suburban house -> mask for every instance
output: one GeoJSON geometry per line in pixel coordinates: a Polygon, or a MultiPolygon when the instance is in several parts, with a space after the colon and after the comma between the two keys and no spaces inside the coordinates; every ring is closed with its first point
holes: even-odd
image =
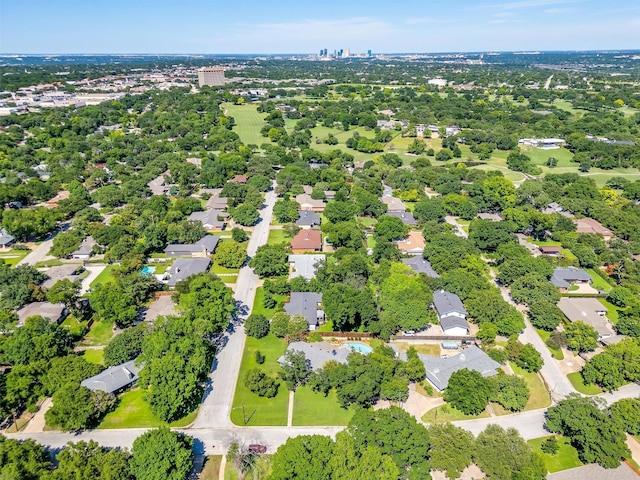
{"type": "MultiPolygon", "coordinates": [[[[309,363],[310,368],[315,371],[322,368],[328,361],[334,361],[343,364],[347,364],[347,358],[351,351],[350,349],[343,347],[337,347],[327,342],[326,341],[309,343],[305,342],[293,342],[287,346],[287,351],[294,351],[303,352],[309,363]]],[[[281,366],[285,361],[285,355],[282,355],[277,361],[281,366]]]]}
{"type": "Polygon", "coordinates": [[[304,229],[297,233],[291,241],[291,249],[293,253],[318,252],[322,251],[322,232],[318,230],[304,229]]]}
{"type": "Polygon", "coordinates": [[[113,394],[133,384],[137,381],[139,373],[143,366],[136,366],[135,360],[131,360],[122,364],[110,367],[98,374],[82,381],[80,385],[92,391],[102,391],[113,394]]]}
{"type": "Polygon", "coordinates": [[[404,225],[414,226],[418,224],[414,217],[412,213],[407,211],[400,212],[396,211],[390,211],[392,212],[387,212],[386,215],[397,217],[401,219],[404,225]]]}
{"type": "Polygon", "coordinates": [[[596,298],[572,298],[562,297],[558,303],[560,309],[571,323],[579,321],[591,326],[597,331],[600,340],[614,335],[613,331],[609,328],[606,316],[607,310],[596,298]]]}
{"type": "Polygon", "coordinates": [[[306,317],[310,332],[314,330],[318,327],[320,323],[324,322],[325,316],[324,312],[322,309],[322,294],[313,292],[292,292],[289,300],[290,301],[284,304],[284,310],[290,315],[300,314],[306,317]]]}
{"type": "Polygon", "coordinates": [[[219,196],[222,190],[221,187],[217,189],[212,189],[208,192],[212,195],[207,201],[205,205],[205,209],[218,210],[226,210],[228,205],[228,198],[219,196]]]}
{"type": "Polygon", "coordinates": [[[220,210],[210,209],[209,210],[192,212],[187,220],[201,223],[204,229],[208,231],[222,231],[226,226],[225,218],[229,217],[227,213],[220,210]]]}
{"type": "Polygon", "coordinates": [[[561,254],[561,250],[562,250],[560,246],[541,246],[540,245],[539,250],[543,255],[552,256],[558,256],[561,254]]]}
{"type": "Polygon", "coordinates": [[[167,256],[172,257],[188,256],[195,257],[207,257],[214,253],[219,241],[218,236],[212,235],[206,235],[193,244],[168,244],[164,251],[167,256]]]}
{"type": "Polygon", "coordinates": [[[48,320],[52,323],[60,323],[68,316],[68,311],[64,304],[60,303],[53,304],[49,302],[34,302],[24,306],[17,311],[18,319],[17,326],[23,326],[27,318],[35,316],[40,316],[48,320]]]}
{"type": "Polygon", "coordinates": [[[298,210],[299,218],[295,222],[296,225],[304,229],[308,229],[321,224],[321,217],[312,211],[310,210],[298,210]]]}
{"type": "Polygon", "coordinates": [[[418,273],[423,273],[432,278],[439,278],[439,274],[433,269],[429,261],[418,255],[415,255],[409,258],[405,258],[401,259],[402,262],[413,270],[418,273]]]}
{"type": "Polygon", "coordinates": [[[165,278],[168,277],[166,282],[169,287],[174,287],[179,282],[190,276],[208,271],[211,262],[210,259],[205,257],[206,258],[177,258],[172,265],[167,270],[165,274],[165,278]]]}
{"type": "Polygon", "coordinates": [[[607,469],[595,463],[548,474],[546,478],[549,480],[585,480],[589,479],[606,480],[637,480],[638,476],[632,468],[628,464],[623,462],[617,468],[607,469]]]}
{"type": "Polygon", "coordinates": [[[15,242],[15,238],[11,235],[3,228],[1,229],[0,230],[0,248],[10,248],[15,242]]]}
{"type": "Polygon", "coordinates": [[[327,201],[333,200],[335,199],[336,191],[330,190],[326,190],[325,192],[324,190],[325,197],[327,201]]]}
{"type": "Polygon", "coordinates": [[[613,232],[604,226],[596,220],[587,217],[579,219],[574,219],[574,223],[576,226],[576,233],[589,234],[599,234],[603,236],[606,241],[611,240],[614,236],[613,232]]]}
{"type": "Polygon", "coordinates": [[[304,254],[291,254],[288,258],[290,265],[290,279],[301,277],[307,280],[315,279],[316,266],[325,260],[326,256],[323,254],[314,254],[310,255],[304,254]]]}
{"type": "Polygon", "coordinates": [[[458,295],[442,290],[438,290],[433,293],[433,306],[436,311],[444,334],[455,336],[463,336],[469,334],[469,326],[466,320],[468,313],[458,295]]]}
{"type": "Polygon", "coordinates": [[[551,276],[550,281],[553,285],[559,288],[561,292],[567,292],[571,285],[589,284],[592,282],[592,278],[588,273],[581,269],[573,267],[569,267],[565,268],[556,268],[551,276]]]}
{"type": "Polygon", "coordinates": [[[497,375],[500,364],[489,357],[486,353],[476,346],[472,346],[463,350],[460,354],[446,358],[442,358],[421,354],[418,355],[425,366],[426,370],[426,378],[440,393],[447,388],[449,379],[454,372],[463,369],[473,370],[478,372],[484,377],[491,377],[497,375]]]}
{"type": "Polygon", "coordinates": [[[502,221],[502,217],[499,215],[495,213],[490,213],[482,212],[477,214],[477,217],[482,220],[490,220],[493,222],[498,222],[502,221]]]}
{"type": "Polygon", "coordinates": [[[245,175],[237,174],[234,177],[227,181],[229,183],[246,184],[249,178],[245,175]]]}
{"type": "Polygon", "coordinates": [[[296,201],[300,206],[300,210],[310,211],[315,212],[323,212],[326,205],[324,200],[318,200],[311,198],[310,193],[303,193],[296,196],[296,201]]]}
{"type": "Polygon", "coordinates": [[[387,214],[391,214],[393,212],[406,212],[407,209],[405,204],[399,198],[388,195],[384,195],[378,199],[387,206],[387,214]]]}
{"type": "Polygon", "coordinates": [[[58,281],[67,279],[73,282],[81,282],[81,278],[78,274],[84,269],[77,264],[66,264],[52,267],[45,272],[48,277],[42,284],[42,287],[49,289],[55,285],[58,281]]]}
{"type": "Polygon", "coordinates": [[[557,138],[543,138],[539,139],[533,138],[523,138],[518,141],[518,145],[528,146],[532,146],[536,148],[545,150],[558,149],[562,147],[566,144],[565,140],[557,138]]]}
{"type": "Polygon", "coordinates": [[[411,231],[406,238],[397,242],[398,249],[404,254],[415,255],[422,255],[424,250],[425,244],[424,238],[421,232],[411,231]]]}
{"type": "Polygon", "coordinates": [[[76,251],[72,252],[71,257],[75,259],[88,260],[93,254],[93,248],[96,244],[95,240],[90,236],[82,240],[80,247],[76,251]]]}
{"type": "Polygon", "coordinates": [[[168,192],[168,188],[165,182],[165,174],[170,173],[167,171],[150,181],[147,185],[151,191],[153,195],[158,195],[158,196],[166,194],[168,192]]]}

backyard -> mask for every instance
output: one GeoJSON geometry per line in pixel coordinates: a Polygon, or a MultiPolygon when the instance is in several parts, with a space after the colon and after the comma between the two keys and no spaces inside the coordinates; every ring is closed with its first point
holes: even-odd
{"type": "Polygon", "coordinates": [[[583,464],[579,459],[577,450],[571,444],[568,438],[561,436],[556,436],[559,448],[556,454],[552,455],[545,453],[541,450],[541,446],[544,441],[550,437],[544,437],[528,440],[527,442],[533,450],[541,456],[549,473],[552,473],[581,466],[583,464]]]}

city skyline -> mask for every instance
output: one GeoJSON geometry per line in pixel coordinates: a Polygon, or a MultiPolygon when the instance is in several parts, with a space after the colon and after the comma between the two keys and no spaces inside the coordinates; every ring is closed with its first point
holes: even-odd
{"type": "Polygon", "coordinates": [[[640,7],[631,0],[617,0],[605,4],[589,0],[459,1],[454,8],[441,5],[425,7],[423,2],[407,0],[390,8],[387,2],[355,0],[345,4],[329,0],[320,7],[287,0],[274,5],[248,0],[228,4],[190,0],[179,3],[166,0],[129,2],[117,0],[108,3],[76,0],[27,0],[13,3],[3,0],[0,4],[0,53],[38,54],[111,53],[292,54],[317,53],[322,49],[349,49],[352,53],[428,52],[548,50],[622,50],[639,48],[640,7]]]}

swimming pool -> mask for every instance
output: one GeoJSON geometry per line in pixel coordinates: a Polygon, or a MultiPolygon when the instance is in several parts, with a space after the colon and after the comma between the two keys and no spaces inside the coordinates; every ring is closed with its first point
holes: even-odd
{"type": "Polygon", "coordinates": [[[155,272],[156,268],[155,266],[144,266],[141,271],[142,274],[147,275],[151,275],[155,272]]]}
{"type": "Polygon", "coordinates": [[[343,346],[362,354],[365,355],[369,354],[373,352],[373,349],[369,346],[365,344],[359,343],[344,343],[343,346]]]}

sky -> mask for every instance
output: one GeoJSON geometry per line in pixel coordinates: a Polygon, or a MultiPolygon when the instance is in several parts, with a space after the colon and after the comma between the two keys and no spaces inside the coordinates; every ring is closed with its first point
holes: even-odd
{"type": "Polygon", "coordinates": [[[172,0],[0,0],[0,53],[44,54],[67,53],[170,53],[244,54],[317,53],[325,47],[329,50],[348,49],[353,53],[371,51],[376,53],[566,50],[607,50],[640,49],[640,2],[636,0],[452,0],[448,1],[386,0],[172,0]]]}

